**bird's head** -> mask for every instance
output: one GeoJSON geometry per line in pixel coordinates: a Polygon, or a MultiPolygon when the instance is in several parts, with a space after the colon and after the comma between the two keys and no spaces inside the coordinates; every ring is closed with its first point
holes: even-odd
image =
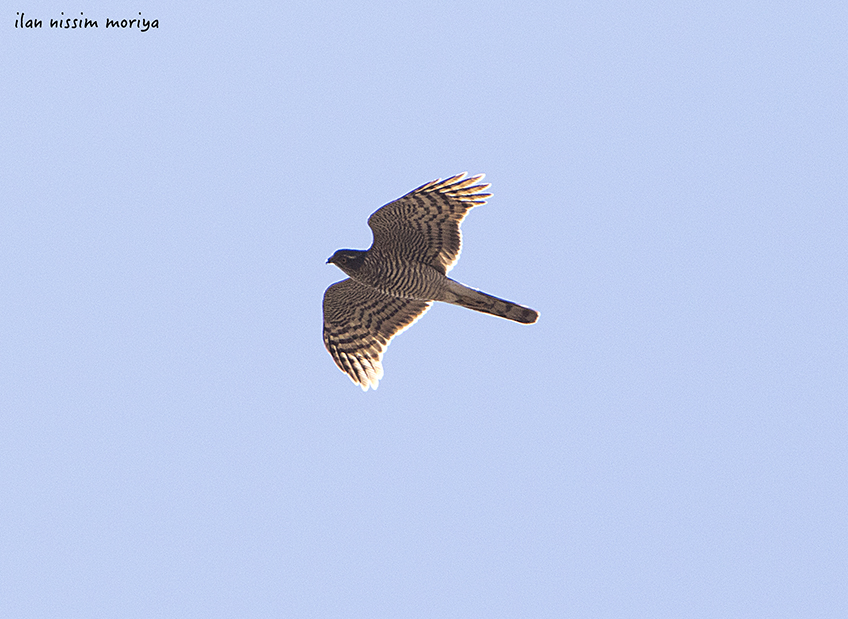
{"type": "Polygon", "coordinates": [[[327,261],[328,264],[334,264],[344,272],[349,275],[359,270],[365,258],[366,251],[361,250],[341,249],[335,252],[327,261]]]}

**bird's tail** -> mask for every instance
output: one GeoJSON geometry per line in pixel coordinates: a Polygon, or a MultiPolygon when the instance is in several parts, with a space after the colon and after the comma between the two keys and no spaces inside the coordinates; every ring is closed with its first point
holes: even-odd
{"type": "Polygon", "coordinates": [[[458,305],[474,310],[490,314],[525,324],[535,323],[539,315],[537,311],[515,303],[489,295],[478,290],[470,288],[447,277],[448,284],[446,287],[444,297],[439,300],[458,305]]]}

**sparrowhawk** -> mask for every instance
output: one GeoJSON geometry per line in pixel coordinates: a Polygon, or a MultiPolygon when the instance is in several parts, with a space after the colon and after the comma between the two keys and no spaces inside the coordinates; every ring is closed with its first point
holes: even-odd
{"type": "Polygon", "coordinates": [[[425,184],[374,212],[367,221],[373,232],[373,242],[369,250],[339,249],[326,261],[339,267],[349,278],[330,286],[323,295],[324,344],[340,369],[365,391],[370,387],[376,389],[383,375],[382,356],[391,339],[410,326],[426,312],[434,301],[443,301],[527,324],[535,323],[539,314],[535,310],[483,293],[450,279],[446,275],[459,258],[461,246],[460,224],[471,208],[486,203],[488,184],[475,184],[483,178],[483,174],[465,179],[465,173],[444,180],[438,179],[425,184]]]}

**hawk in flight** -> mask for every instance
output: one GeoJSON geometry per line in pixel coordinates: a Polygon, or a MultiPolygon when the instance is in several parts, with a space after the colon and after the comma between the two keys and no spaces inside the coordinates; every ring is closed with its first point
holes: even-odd
{"type": "Polygon", "coordinates": [[[339,249],[326,261],[339,267],[349,278],[330,286],[325,292],[323,302],[323,337],[325,345],[340,369],[365,391],[370,387],[376,389],[383,374],[381,359],[392,338],[408,328],[428,310],[433,301],[443,301],[526,324],[533,324],[539,316],[537,311],[475,290],[448,278],[447,274],[459,258],[461,246],[460,224],[470,209],[486,202],[489,184],[477,184],[484,175],[467,178],[462,174],[443,180],[437,179],[380,208],[370,216],[368,223],[373,233],[373,243],[369,250],[339,249]]]}

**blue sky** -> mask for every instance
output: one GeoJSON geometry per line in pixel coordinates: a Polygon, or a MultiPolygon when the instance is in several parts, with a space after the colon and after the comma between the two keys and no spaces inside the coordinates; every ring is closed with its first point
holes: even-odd
{"type": "Polygon", "coordinates": [[[11,617],[718,617],[845,616],[848,539],[846,255],[848,228],[845,9],[841,3],[282,3],[93,3],[70,5],[32,2],[5,11],[0,42],[3,95],[0,99],[0,287],[0,614],[11,617]],[[390,346],[379,390],[365,394],[336,369],[321,340],[321,297],[343,274],[324,260],[340,247],[368,248],[367,217],[380,206],[429,180],[462,172],[485,173],[494,196],[465,220],[463,256],[450,275],[461,282],[540,310],[540,322],[528,327],[440,303],[390,346]],[[97,30],[52,30],[45,25],[62,11],[99,20],[97,30]],[[147,31],[105,29],[105,19],[138,16],[160,24],[147,31]],[[40,31],[14,28],[20,10],[46,22],[40,31]]]}

